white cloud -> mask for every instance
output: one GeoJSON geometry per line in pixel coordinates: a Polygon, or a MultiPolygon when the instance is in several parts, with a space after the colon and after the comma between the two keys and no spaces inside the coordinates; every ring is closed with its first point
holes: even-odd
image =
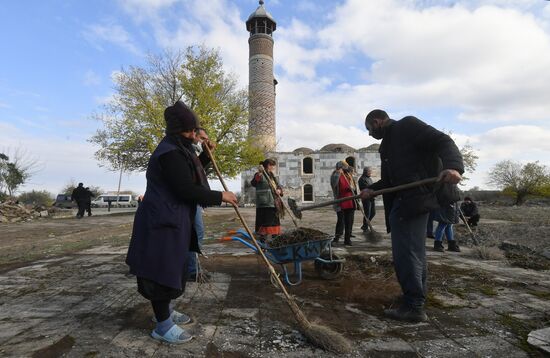
{"type": "Polygon", "coordinates": [[[99,50],[104,52],[104,50],[101,44],[104,42],[111,43],[127,50],[135,54],[140,55],[141,53],[131,36],[121,25],[113,23],[109,23],[105,24],[94,24],[86,26],[83,36],[87,40],[99,50]]]}
{"type": "Polygon", "coordinates": [[[11,108],[11,107],[8,103],[0,101],[0,108],[11,108]]]}

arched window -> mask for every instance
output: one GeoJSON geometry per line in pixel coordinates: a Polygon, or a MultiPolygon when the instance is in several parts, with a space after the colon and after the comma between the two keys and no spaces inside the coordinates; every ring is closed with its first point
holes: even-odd
{"type": "Polygon", "coordinates": [[[302,173],[305,174],[313,174],[313,159],[310,157],[305,157],[302,162],[302,173]]]}
{"type": "Polygon", "coordinates": [[[313,202],[313,186],[309,184],[305,184],[303,187],[303,202],[313,202]]]}

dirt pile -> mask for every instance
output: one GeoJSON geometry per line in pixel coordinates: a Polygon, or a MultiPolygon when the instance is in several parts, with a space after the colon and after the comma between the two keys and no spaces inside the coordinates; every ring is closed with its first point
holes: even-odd
{"type": "Polygon", "coordinates": [[[290,230],[285,232],[280,235],[274,237],[270,240],[265,241],[269,247],[274,248],[282,247],[290,245],[312,241],[316,241],[329,239],[329,235],[321,231],[309,228],[296,228],[298,229],[290,230]]]}
{"type": "Polygon", "coordinates": [[[12,201],[7,201],[0,204],[0,223],[28,221],[35,219],[39,217],[46,217],[53,213],[53,209],[48,210],[48,209],[42,206],[32,207],[28,207],[22,204],[12,201]]]}

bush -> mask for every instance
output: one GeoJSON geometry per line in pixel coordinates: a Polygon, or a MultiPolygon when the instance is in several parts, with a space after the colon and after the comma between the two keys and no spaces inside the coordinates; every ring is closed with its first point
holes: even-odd
{"type": "Polygon", "coordinates": [[[28,204],[36,206],[49,206],[53,204],[52,194],[47,191],[37,191],[33,190],[33,191],[20,194],[18,198],[19,202],[24,204],[28,204]]]}

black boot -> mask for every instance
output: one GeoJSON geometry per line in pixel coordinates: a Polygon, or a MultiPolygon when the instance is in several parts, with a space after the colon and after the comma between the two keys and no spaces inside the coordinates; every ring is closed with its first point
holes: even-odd
{"type": "Polygon", "coordinates": [[[352,246],[352,244],[351,240],[345,240],[344,243],[345,246],[352,246]]]}
{"type": "Polygon", "coordinates": [[[424,322],[428,320],[428,318],[423,308],[421,307],[417,308],[413,308],[403,305],[396,309],[388,309],[384,310],[384,316],[397,320],[411,322],[424,322]]]}
{"type": "Polygon", "coordinates": [[[445,251],[444,247],[442,243],[442,241],[435,240],[434,243],[434,251],[443,252],[445,251]]]}
{"type": "Polygon", "coordinates": [[[460,248],[456,242],[455,240],[450,240],[452,241],[448,241],[448,246],[447,250],[450,251],[457,252],[461,252],[460,248]]]}

